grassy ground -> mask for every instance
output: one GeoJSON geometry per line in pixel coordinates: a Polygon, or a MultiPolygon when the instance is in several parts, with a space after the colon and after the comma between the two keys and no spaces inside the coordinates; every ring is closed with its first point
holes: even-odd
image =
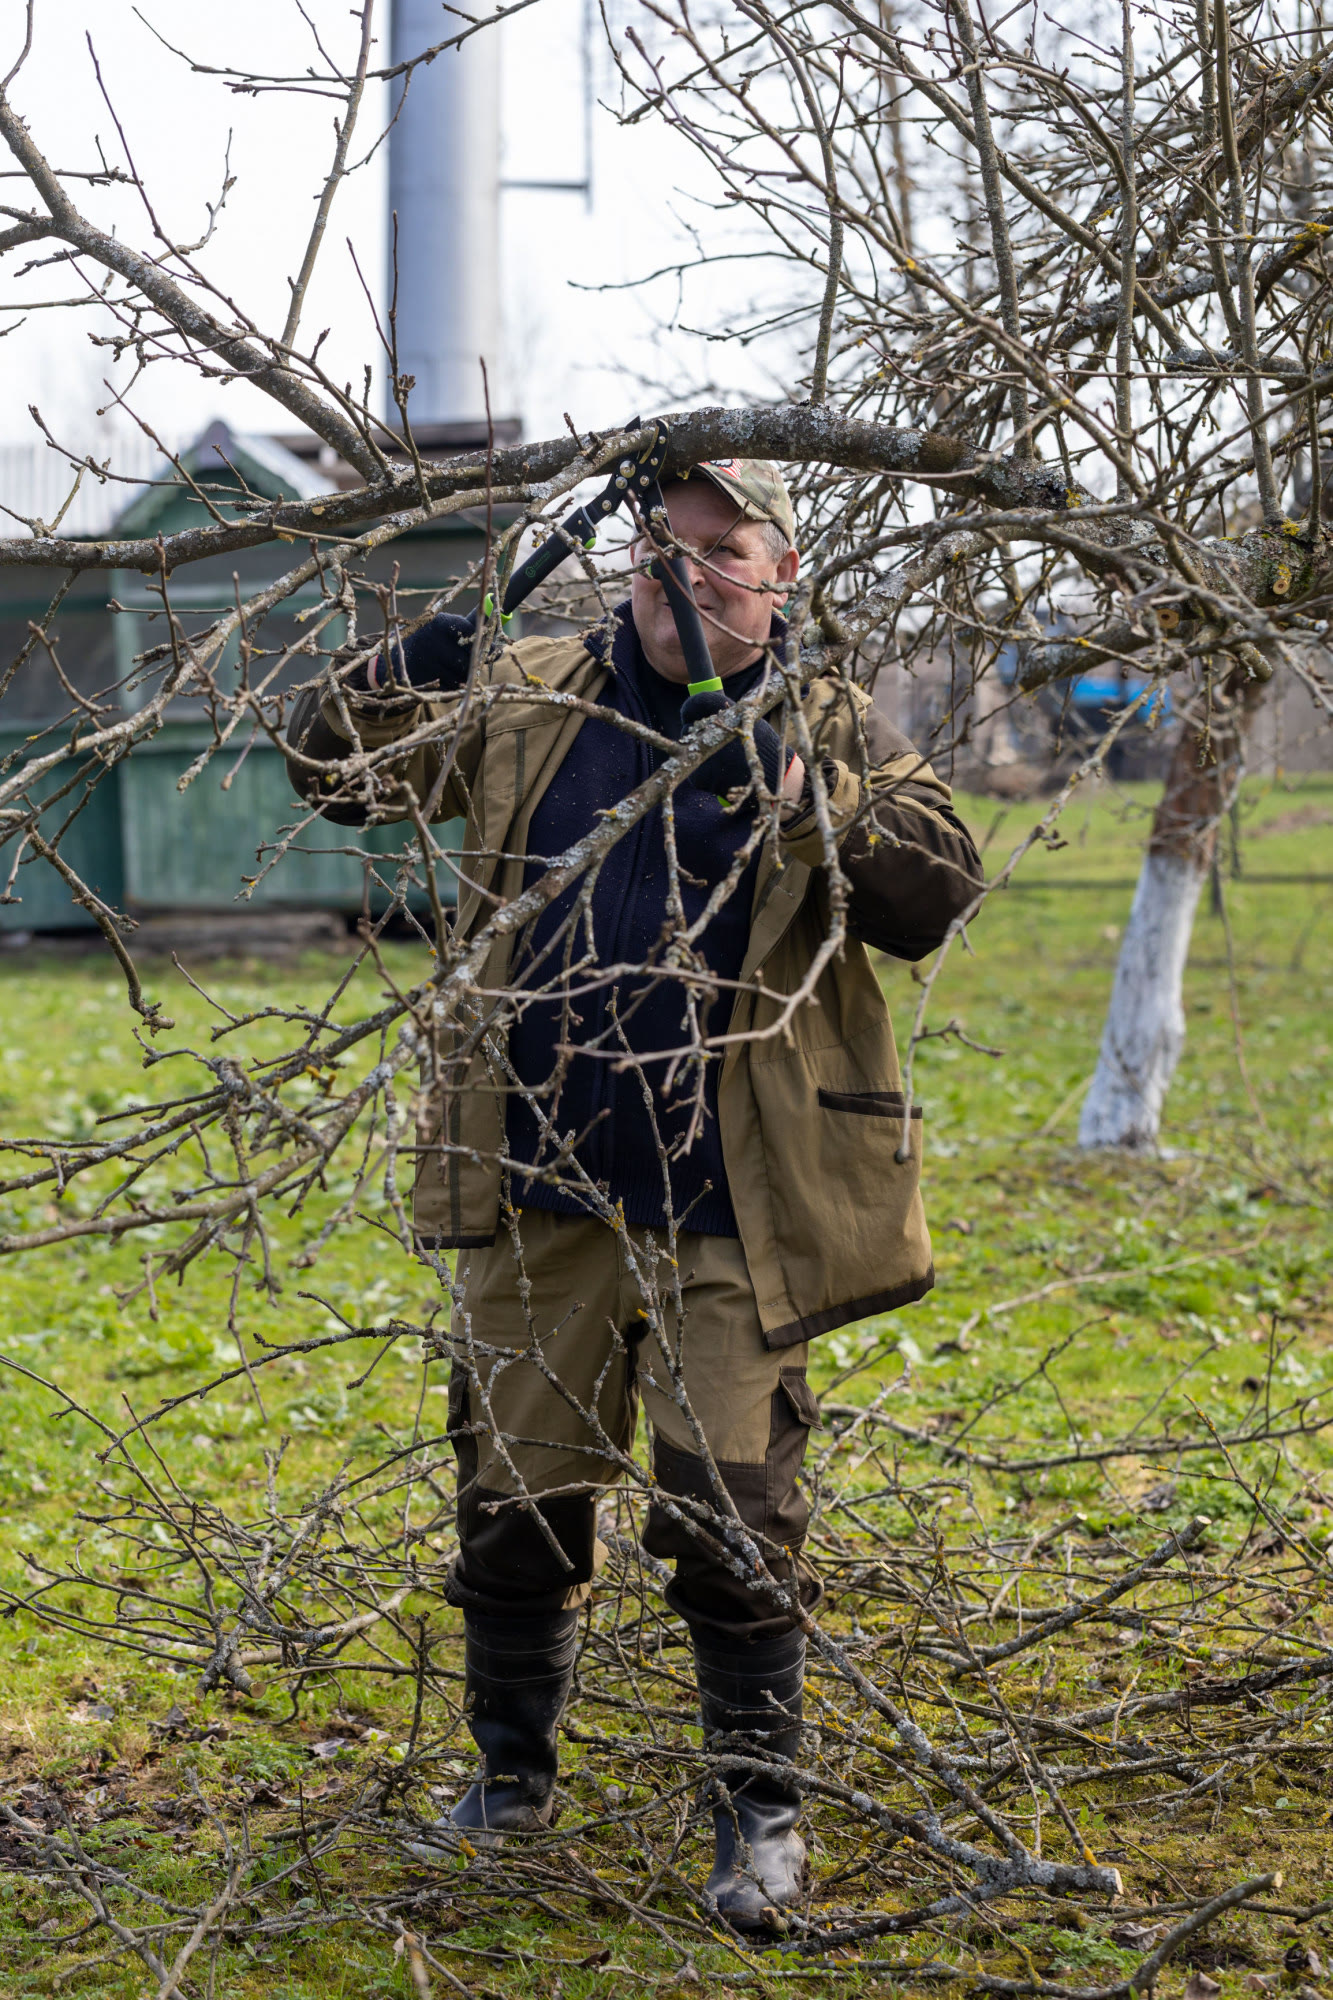
{"type": "MultiPolygon", "coordinates": [[[[812,1377],[829,1404],[860,1403],[911,1364],[894,1404],[906,1481],[940,1474],[939,1444],[990,1404],[970,1443],[1011,1461],[1077,1437],[1092,1447],[1144,1423],[1144,1435],[1239,1425],[1260,1397],[1314,1395],[1333,1369],[1327,1173],[1333,1130],[1333,784],[1250,788],[1222,883],[1234,947],[1231,979],[1224,922],[1204,904],[1186,981],[1189,1041],[1169,1102],[1162,1159],[1137,1165],[1080,1158],[1072,1146],[1151,803],[1141,787],[1070,808],[1057,847],[1034,853],[943,974],[931,1011],[998,1055],[936,1038],[918,1056],[939,1289],[911,1311],[829,1336],[816,1348],[812,1377]]],[[[24,1611],[0,1626],[1,1797],[21,1811],[33,1784],[56,1787],[118,1865],[187,1902],[207,1895],[220,1835],[189,1799],[247,1805],[263,1850],[266,1800],[326,1801],[356,1786],[407,1732],[412,1692],[353,1672],[289,1697],[278,1675],[245,1700],[71,1637],[24,1611]],[[343,1751],[330,1762],[313,1751],[342,1731],[343,1751]]],[[[113,1426],[235,1362],[226,1322],[230,1274],[215,1262],[157,1300],[118,1304],[143,1249],[90,1242],[4,1262],[2,1352],[113,1426]]],[[[290,1437],[280,1480],[296,1500],[345,1464],[367,1467],[444,1399],[413,1343],[400,1343],[358,1390],[356,1365],[326,1354],[266,1370],[260,1403],[241,1382],[160,1420],[155,1446],[183,1488],[245,1513],[263,1494],[265,1450],[290,1437]]],[[[191,1088],[198,1070],[188,1055],[142,1073],[119,982],[103,957],[43,958],[37,950],[0,959],[0,1125],[10,1133],[81,1134],[108,1110],[191,1088]]],[[[1215,1456],[1121,1456],[1027,1475],[974,1466],[958,1503],[994,1533],[1081,1517],[1085,1544],[1124,1546],[1202,1511],[1234,1545],[1253,1537],[1255,1510],[1215,1456]]],[[[109,1562],[93,1426],[22,1374],[0,1372],[0,1582],[20,1592],[46,1567],[109,1562]]],[[[1188,1818],[1162,1832],[1111,1814],[1131,1904],[1277,1863],[1295,1900],[1316,1901],[1333,1867],[1323,1800],[1266,1783],[1213,1822],[1205,1849],[1188,1818]]],[[[347,1320],[425,1319],[437,1302],[427,1277],[368,1226],[337,1233],[312,1270],[291,1267],[351,1178],[277,1233],[283,1295],[243,1304],[250,1336],[284,1342],[347,1320]]],[[[462,1897],[447,1927],[454,1969],[479,1992],[603,1993],[653,1973],[652,1939],[595,1911],[562,1928],[517,1909],[480,1917],[462,1897]]],[[[132,1960],[89,1966],[107,1942],[56,1943],[81,1923],[72,1897],[0,1846],[0,1992],[138,1996],[147,1976],[132,1960]]],[[[413,1993],[412,1963],[391,1938],[330,1921],[300,1941],[218,1961],[217,1995],[350,1996],[413,1993]]],[[[1333,1522],[1321,1481],[1330,1456],[1318,1439],[1264,1460],[1271,1504],[1318,1548],[1333,1522]]],[[[1097,1985],[1134,1959],[1102,1929],[1063,1930],[1044,1916],[1013,1938],[1057,1974],[1097,1985]]],[[[199,972],[225,1007],[323,997],[329,960],[279,970],[253,962],[199,972]]],[[[1238,1918],[1211,1976],[1238,1992],[1248,1969],[1281,1969],[1282,1921],[1238,1918]]],[[[171,1046],[208,1052],[206,1004],[171,970],[148,981],[177,1023],[171,1046]]],[[[1037,817],[1032,807],[966,806],[994,867],[1037,817]]],[[[1068,1646],[1057,1661],[1061,1685],[1116,1686],[1103,1638],[1068,1646]]],[[[901,1039],[920,989],[906,967],[884,967],[901,1039]]],[[[326,1865],[319,1900],[358,1888],[357,1856],[345,1850],[326,1865]]],[[[0,1210],[0,1230],[39,1226],[51,1207],[44,1192],[0,1210]]],[[[739,1975],[722,1952],[698,1965],[720,1991],[739,1975]]],[[[249,1053],[280,1046],[281,1031],[258,1026],[238,1038],[249,1053]]],[[[390,969],[407,982],[419,961],[399,947],[390,969]]],[[[429,1612],[451,1646],[454,1615],[432,1601],[429,1612]]],[[[374,997],[371,973],[343,1009],[374,997]]]]}

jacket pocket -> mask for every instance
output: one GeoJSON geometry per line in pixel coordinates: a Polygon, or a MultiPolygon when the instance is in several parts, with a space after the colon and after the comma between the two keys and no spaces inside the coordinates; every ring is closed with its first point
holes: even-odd
{"type": "MultiPolygon", "coordinates": [[[[902,1120],[906,1101],[904,1093],[896,1090],[842,1091],[819,1087],[817,1094],[818,1105],[824,1109],[877,1118],[902,1120]]],[[[920,1119],[923,1114],[921,1104],[913,1102],[910,1115],[912,1119],[920,1119]]]]}
{"type": "Polygon", "coordinates": [[[773,1259],[781,1273],[786,1300],[779,1307],[777,1286],[759,1295],[768,1345],[780,1347],[919,1297],[930,1285],[930,1248],[919,1192],[924,1121],[915,1105],[909,1118],[889,1044],[870,1048],[864,1061],[854,1039],[834,1049],[798,1052],[787,1059],[754,1065],[750,1073],[760,1120],[773,1259]]]}

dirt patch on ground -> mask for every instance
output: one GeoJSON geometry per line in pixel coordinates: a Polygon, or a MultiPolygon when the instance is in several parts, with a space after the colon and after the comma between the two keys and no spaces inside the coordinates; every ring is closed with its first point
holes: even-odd
{"type": "Polygon", "coordinates": [[[1247,836],[1252,839],[1296,833],[1333,823],[1333,809],[1321,806],[1310,805],[1289,810],[1261,823],[1253,824],[1247,829],[1247,836]]]}

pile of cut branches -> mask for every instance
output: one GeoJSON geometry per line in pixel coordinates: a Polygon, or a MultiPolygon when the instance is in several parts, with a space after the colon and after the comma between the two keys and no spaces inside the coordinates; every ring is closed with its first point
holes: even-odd
{"type": "MultiPolygon", "coordinates": [[[[302,1498],[275,1452],[259,1502],[245,1515],[191,1489],[153,1442],[156,1411],[104,1442],[77,1560],[60,1569],[29,1559],[30,1587],[6,1594],[5,1613],[179,1678],[183,1700],[152,1724],[159,1758],[230,1732],[282,1738],[272,1696],[289,1700],[288,1726],[333,1689],[339,1705],[307,1753],[328,1774],[322,1784],[206,1782],[185,1762],[182,1791],[163,1805],[122,1786],[107,1815],[180,1823],[205,1847],[191,1900],[136,1867],[76,1780],[37,1779],[2,1807],[6,1866],[38,1881],[61,1923],[49,1947],[62,1966],[140,1960],[164,1994],[212,1991],[213,1971],[335,1932],[394,1944],[423,1992],[436,1974],[452,1992],[554,1969],[745,1985],[780,1975],[905,1977],[1003,1992],[1118,1995],[1149,1990],[1170,1958],[1215,1965],[1224,1946],[1265,1964],[1256,1923],[1283,1924],[1299,1939],[1319,1916],[1328,1842],[1299,1834],[1324,1820],[1333,1652],[1325,1626],[1327,1554],[1278,1495],[1301,1439],[1316,1448],[1326,1421],[1312,1399],[1281,1405],[1271,1377],[1249,1420],[1224,1437],[1200,1416],[1193,1435],[1135,1433],[1085,1449],[1090,1463],[1200,1460],[1242,1535],[1176,1509],[1169,1480],[1109,1528],[1074,1514],[1000,1531],[985,1479],[1006,1462],[1019,1485],[1086,1456],[999,1433],[994,1393],[963,1423],[906,1436],[872,1340],[825,1407],[829,1431],[812,1472],[813,1550],[829,1590],[811,1630],[811,1662],[799,1770],[817,1867],[775,1959],[719,1932],[700,1893],[711,1757],[701,1746],[686,1630],[662,1600],[667,1572],[639,1546],[647,1467],[604,1502],[600,1527],[609,1557],[583,1632],[555,1827],[481,1852],[438,1820],[472,1769],[462,1711],[458,1621],[441,1596],[452,1543],[452,1454],[419,1420],[373,1465],[302,1498]],[[1281,1868],[1240,1865],[1277,1800],[1287,1829],[1281,1868]]],[[[394,1322],[323,1336],[329,1355],[421,1340],[423,1389],[449,1342],[433,1330],[394,1322]]],[[[699,1528],[735,1545],[735,1520],[724,1504],[699,1510],[699,1528]]],[[[254,1357],[257,1375],[293,1354],[282,1346],[254,1357]]]]}

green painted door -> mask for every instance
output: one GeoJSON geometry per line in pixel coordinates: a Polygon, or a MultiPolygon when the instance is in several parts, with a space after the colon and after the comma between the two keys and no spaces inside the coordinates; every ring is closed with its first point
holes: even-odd
{"type": "MultiPolygon", "coordinates": [[[[43,813],[39,826],[44,836],[53,842],[60,833],[59,850],[83,881],[113,909],[122,907],[124,883],[120,790],[123,768],[99,772],[99,780],[77,814],[61,834],[72,810],[85,796],[82,783],[43,813]]],[[[92,926],[94,919],[74,904],[63,879],[51,865],[28,848],[7,891],[11,899],[0,904],[0,931],[42,930],[92,926]]],[[[39,796],[50,796],[78,775],[79,765],[67,760],[44,777],[39,796]]],[[[0,757],[21,750],[28,740],[23,732],[0,731],[0,757]]],[[[6,884],[14,863],[14,842],[0,846],[0,877],[6,884]]]]}

